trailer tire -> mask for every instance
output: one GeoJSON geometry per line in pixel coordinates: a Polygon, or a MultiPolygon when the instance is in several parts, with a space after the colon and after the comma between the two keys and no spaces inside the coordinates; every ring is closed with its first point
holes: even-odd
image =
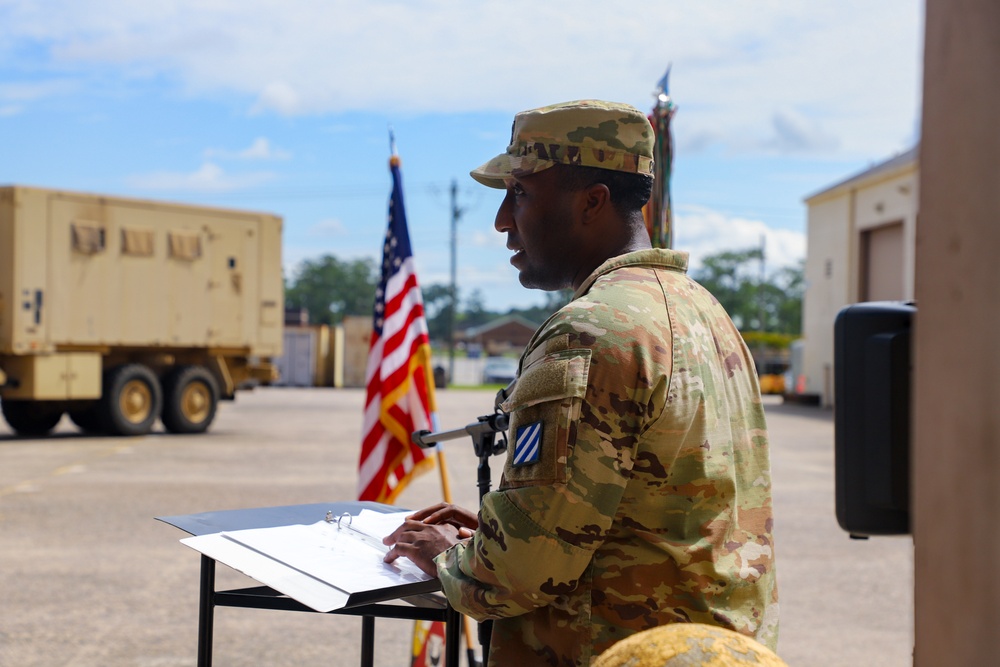
{"type": "Polygon", "coordinates": [[[19,435],[28,436],[39,436],[47,434],[57,425],[63,414],[63,410],[43,401],[21,400],[11,400],[0,400],[0,410],[9,426],[19,435]]]}
{"type": "Polygon", "coordinates": [[[205,367],[196,365],[177,367],[165,377],[163,385],[164,395],[164,404],[161,416],[161,421],[168,432],[179,434],[189,434],[205,432],[213,421],[216,413],[219,397],[219,390],[215,379],[205,367]]]}
{"type": "Polygon", "coordinates": [[[111,368],[105,373],[103,391],[98,408],[102,429],[112,435],[131,436],[149,434],[162,409],[162,391],[156,375],[146,366],[136,363],[130,363],[111,368]]]}

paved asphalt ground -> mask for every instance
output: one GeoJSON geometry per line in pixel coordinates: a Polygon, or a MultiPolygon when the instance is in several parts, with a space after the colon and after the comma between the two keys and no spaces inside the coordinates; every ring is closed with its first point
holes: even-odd
{"type": "MultiPolygon", "coordinates": [[[[153,517],[217,510],[349,500],[353,498],[363,396],[360,390],[266,388],[240,394],[235,402],[222,405],[213,429],[205,436],[83,437],[66,419],[48,439],[20,439],[0,424],[0,667],[176,667],[196,665],[199,555],[178,542],[185,534],[153,517]]],[[[786,405],[769,398],[781,616],[780,654],[791,666],[904,666],[912,663],[912,543],[908,537],[850,541],[835,523],[833,495],[833,433],[831,412],[816,408],[786,405]]],[[[214,664],[221,667],[251,665],[359,665],[360,619],[307,613],[219,608],[216,615],[214,664]]],[[[449,389],[438,393],[442,430],[457,428],[492,410],[491,392],[449,389]]],[[[468,439],[445,443],[455,502],[476,506],[476,458],[468,439]]],[[[407,667],[411,622],[380,619],[376,624],[376,666],[407,667]]],[[[440,499],[437,473],[420,477],[399,499],[400,506],[416,508],[440,499]]],[[[220,589],[253,585],[243,575],[219,566],[220,589]]],[[[499,477],[500,458],[493,458],[494,481],[499,477]]]]}

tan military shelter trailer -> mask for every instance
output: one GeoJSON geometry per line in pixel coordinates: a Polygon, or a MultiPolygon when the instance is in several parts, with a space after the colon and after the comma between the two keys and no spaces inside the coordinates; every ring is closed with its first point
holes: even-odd
{"type": "Polygon", "coordinates": [[[276,378],[270,359],[282,354],[283,286],[281,263],[281,219],[273,215],[13,186],[0,188],[0,407],[7,422],[19,434],[45,434],[67,413],[82,430],[124,435],[149,433],[158,417],[170,433],[202,432],[212,423],[219,399],[233,399],[236,389],[276,378]]]}

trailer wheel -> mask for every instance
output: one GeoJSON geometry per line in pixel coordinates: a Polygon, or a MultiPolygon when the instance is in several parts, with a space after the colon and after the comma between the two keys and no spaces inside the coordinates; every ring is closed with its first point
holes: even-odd
{"type": "Polygon", "coordinates": [[[19,435],[32,436],[44,435],[50,432],[59,422],[63,414],[62,410],[44,401],[18,400],[1,400],[0,405],[0,410],[9,426],[19,435]]]}
{"type": "Polygon", "coordinates": [[[98,408],[104,430],[113,435],[141,435],[149,433],[162,408],[162,393],[158,379],[150,369],[141,364],[126,364],[109,369],[105,374],[103,392],[98,408]]]}
{"type": "Polygon", "coordinates": [[[164,404],[161,420],[168,431],[180,434],[201,433],[207,430],[214,419],[217,407],[219,392],[216,381],[210,372],[202,366],[193,365],[179,367],[170,372],[164,380],[164,404]]]}

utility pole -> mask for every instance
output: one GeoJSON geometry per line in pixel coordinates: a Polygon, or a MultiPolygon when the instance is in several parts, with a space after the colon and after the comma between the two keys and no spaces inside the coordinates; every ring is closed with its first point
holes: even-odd
{"type": "Polygon", "coordinates": [[[453,179],[450,187],[451,201],[451,238],[450,257],[451,261],[450,272],[450,295],[451,301],[448,322],[448,352],[449,358],[448,383],[452,383],[454,376],[455,334],[454,330],[458,304],[457,293],[457,224],[464,211],[457,205],[457,179],[453,179]]]}
{"type": "Polygon", "coordinates": [[[766,275],[765,266],[766,236],[761,234],[760,257],[760,272],[758,290],[759,324],[759,330],[763,333],[766,329],[765,287],[766,275]]]}

